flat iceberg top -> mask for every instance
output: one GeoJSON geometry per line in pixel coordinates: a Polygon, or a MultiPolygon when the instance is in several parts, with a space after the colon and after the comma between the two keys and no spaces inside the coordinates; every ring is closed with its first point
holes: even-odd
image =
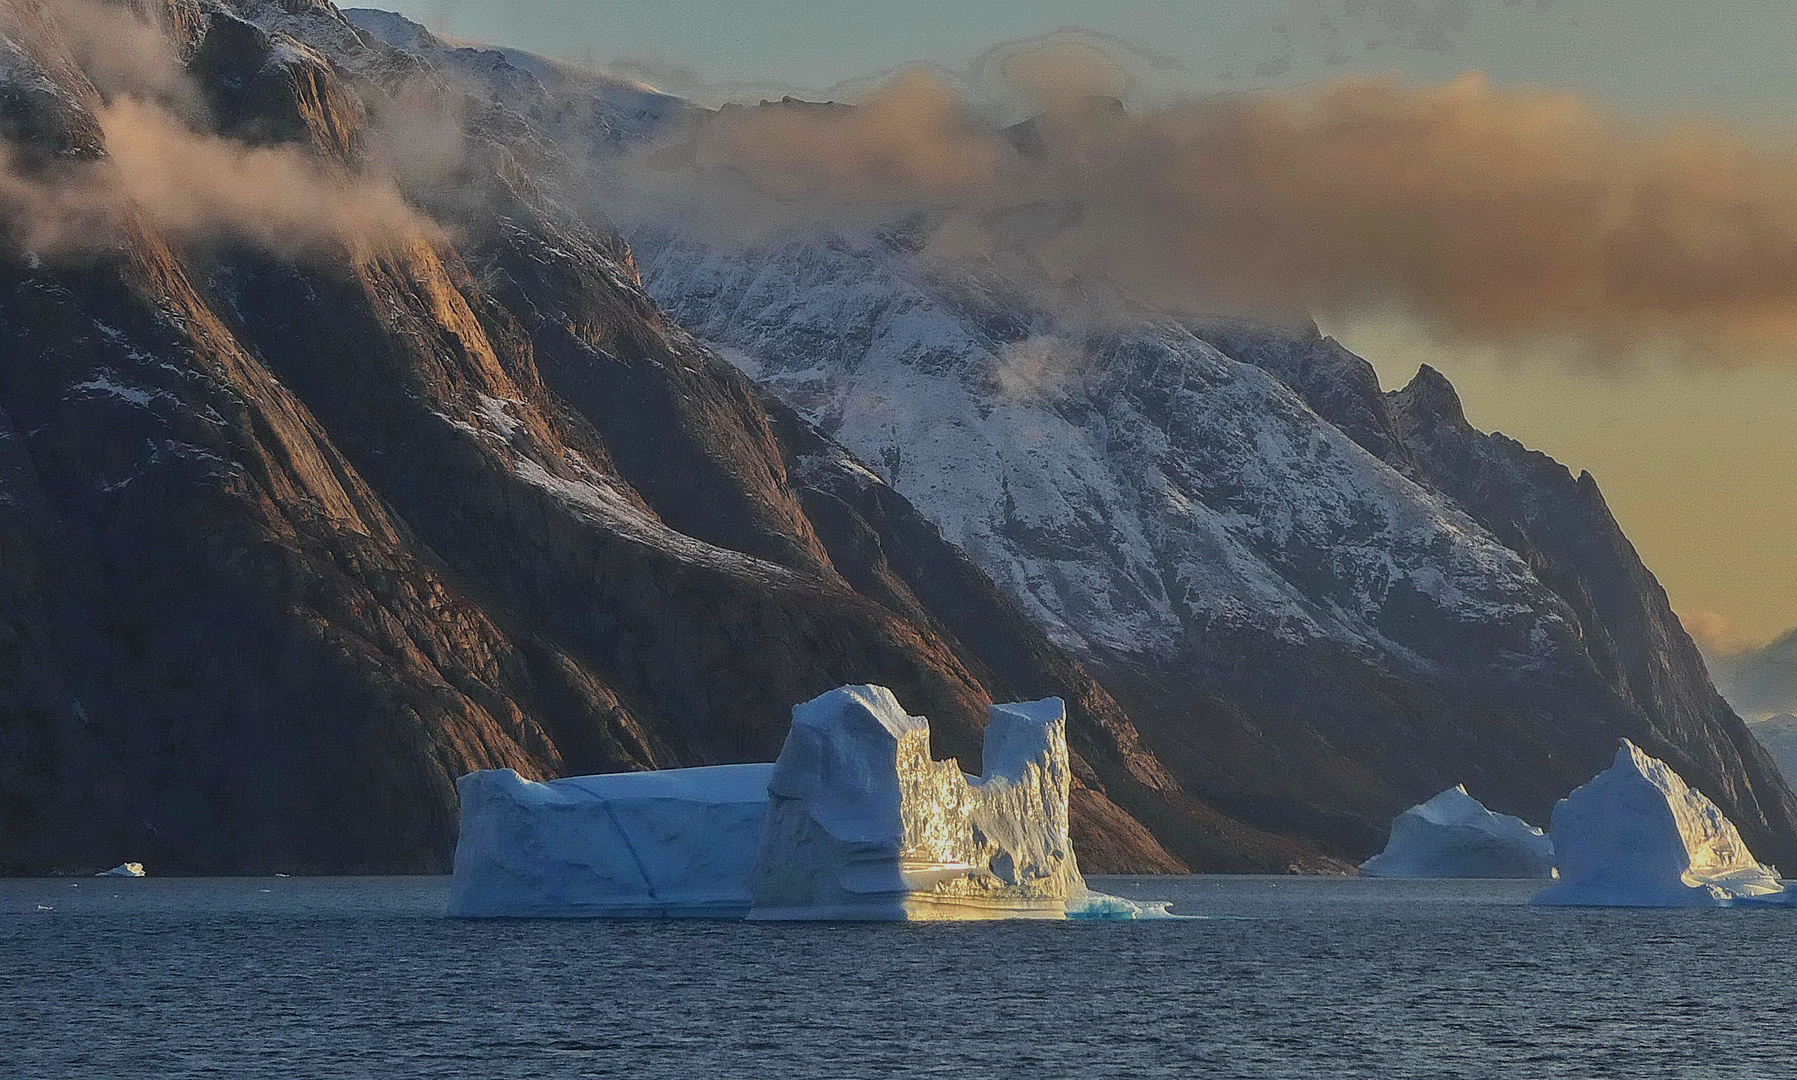
{"type": "Polygon", "coordinates": [[[1013,717],[1039,725],[1046,725],[1065,720],[1065,702],[1057,696],[1035,701],[996,704],[989,706],[989,714],[994,721],[1004,717],[1013,717]]]}
{"type": "Polygon", "coordinates": [[[606,799],[672,799],[713,803],[762,803],[768,798],[768,783],[773,767],[772,763],[752,763],[572,777],[549,782],[549,786],[579,791],[606,799]]]}
{"type": "Polygon", "coordinates": [[[1731,821],[1704,795],[1687,784],[1672,768],[1624,739],[1611,766],[1556,805],[1552,825],[1560,882],[1534,898],[1541,905],[1720,906],[1740,901],[1767,902],[1786,893],[1775,872],[1756,861],[1731,821]]]}
{"type": "Polygon", "coordinates": [[[526,781],[509,769],[470,774],[462,780],[472,784],[477,776],[484,782],[517,787],[513,797],[525,800],[557,801],[595,799],[604,801],[661,799],[708,803],[765,803],[772,766],[769,762],[568,777],[544,782],[526,781]]]}

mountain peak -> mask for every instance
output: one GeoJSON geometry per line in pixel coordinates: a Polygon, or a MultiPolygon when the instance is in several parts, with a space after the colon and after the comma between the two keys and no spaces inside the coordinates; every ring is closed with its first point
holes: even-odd
{"type": "Polygon", "coordinates": [[[1408,385],[1389,394],[1397,419],[1407,432],[1441,426],[1464,427],[1467,423],[1461,400],[1450,380],[1438,370],[1424,363],[1408,385]]]}

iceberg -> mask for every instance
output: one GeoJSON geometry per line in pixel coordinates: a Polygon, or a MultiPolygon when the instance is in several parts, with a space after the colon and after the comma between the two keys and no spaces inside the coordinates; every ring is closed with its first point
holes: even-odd
{"type": "Polygon", "coordinates": [[[955,762],[930,758],[928,720],[908,715],[886,687],[848,685],[795,707],[788,736],[776,762],[528,782],[510,769],[472,772],[458,780],[462,816],[448,911],[468,917],[703,917],[766,920],[1147,919],[1172,917],[1164,904],[1134,902],[1087,890],[1067,831],[1070,779],[1063,701],[1056,699],[990,706],[982,776],[966,776],[955,762]]]}
{"type": "Polygon", "coordinates": [[[1065,740],[1065,709],[1061,699],[991,706],[984,744],[985,770],[978,779],[964,774],[955,762],[930,759],[928,720],[906,714],[890,690],[876,686],[849,686],[832,691],[794,708],[792,725],[769,782],[770,806],[754,877],[752,919],[922,920],[1009,917],[1065,918],[1069,899],[1085,892],[1068,834],[1069,766],[1065,740]]]}
{"type": "Polygon", "coordinates": [[[142,878],[146,876],[146,872],[142,863],[132,861],[123,863],[111,869],[97,873],[95,877],[115,877],[142,878]]]}
{"type": "Polygon", "coordinates": [[[1544,906],[1716,907],[1742,905],[1787,905],[1797,901],[1773,871],[1755,860],[1734,826],[1706,796],[1690,787],[1674,770],[1624,739],[1611,767],[1556,804],[1551,825],[1559,880],[1531,901],[1544,906]]]}
{"type": "Polygon", "coordinates": [[[567,778],[546,782],[529,782],[510,769],[473,772],[457,780],[462,816],[448,905],[450,915],[470,917],[742,917],[750,910],[749,877],[767,807],[768,764],[745,764],[567,778]]]}
{"type": "Polygon", "coordinates": [[[1170,911],[1171,901],[1135,901],[1082,888],[1067,900],[1065,917],[1070,920],[1193,920],[1201,917],[1175,914],[1170,911]]]}
{"type": "Polygon", "coordinates": [[[1555,852],[1552,841],[1541,831],[1519,818],[1490,811],[1459,785],[1405,811],[1393,821],[1387,848],[1361,865],[1362,872],[1371,876],[1413,878],[1552,878],[1555,852]]]}

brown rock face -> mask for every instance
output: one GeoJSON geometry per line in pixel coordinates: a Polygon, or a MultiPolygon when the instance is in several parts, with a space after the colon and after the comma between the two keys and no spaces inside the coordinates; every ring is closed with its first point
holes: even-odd
{"type": "MultiPolygon", "coordinates": [[[[1078,782],[1076,825],[1087,869],[1178,870],[1190,865],[1280,869],[1311,859],[1306,849],[1246,828],[1192,800],[1141,746],[1129,717],[1079,665],[1051,646],[909,504],[667,320],[641,291],[619,238],[591,233],[520,178],[510,153],[476,143],[453,178],[415,193],[459,236],[283,255],[228,235],[178,247],[132,215],[114,243],[42,254],[13,239],[0,252],[0,873],[81,870],[139,858],[155,872],[443,870],[455,837],[454,777],[473,768],[510,767],[532,776],[772,759],[794,704],[842,682],[881,682],[933,721],[942,752],[973,761],[990,701],[1057,694],[1068,699],[1078,782]]],[[[329,4],[227,10],[171,4],[165,17],[216,124],[238,141],[300,147],[338,168],[357,167],[377,84],[342,77],[365,46],[329,4]],[[344,56],[297,49],[267,27],[320,19],[344,56]]],[[[35,45],[3,74],[9,138],[62,158],[103,155],[95,90],[54,46],[55,23],[23,0],[0,0],[0,30],[35,45]]]]}

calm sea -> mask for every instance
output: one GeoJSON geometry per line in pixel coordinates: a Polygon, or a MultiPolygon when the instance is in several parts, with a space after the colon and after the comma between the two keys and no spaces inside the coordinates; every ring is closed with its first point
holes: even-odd
{"type": "Polygon", "coordinates": [[[465,922],[440,917],[446,881],[432,878],[0,880],[0,1074],[8,1077],[675,1078],[781,1077],[1479,1078],[1797,1077],[1797,913],[1786,911],[1578,911],[1526,908],[1534,883],[1210,877],[1094,880],[1094,886],[1207,917],[1184,922],[849,925],[575,921],[465,922]]]}

